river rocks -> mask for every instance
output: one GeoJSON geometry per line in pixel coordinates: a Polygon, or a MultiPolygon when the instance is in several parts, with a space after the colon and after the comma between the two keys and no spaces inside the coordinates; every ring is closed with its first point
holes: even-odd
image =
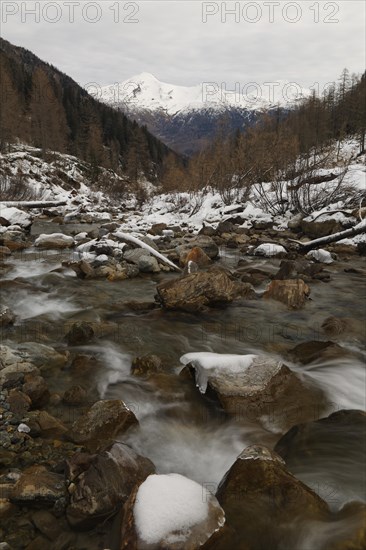
{"type": "Polygon", "coordinates": [[[39,235],[35,241],[34,246],[44,249],[61,249],[73,247],[75,243],[73,237],[65,235],[61,233],[55,233],[51,234],[43,234],[39,235]]]}
{"type": "Polygon", "coordinates": [[[68,359],[67,354],[60,353],[51,347],[37,342],[24,342],[26,343],[15,344],[12,352],[16,358],[16,362],[22,363],[24,362],[28,362],[39,368],[41,372],[54,368],[56,369],[64,367],[68,359]]]}
{"type": "Polygon", "coordinates": [[[21,391],[17,389],[13,389],[9,391],[8,400],[10,411],[20,418],[24,416],[26,412],[30,410],[31,404],[31,399],[26,394],[21,391]]]}
{"type": "Polygon", "coordinates": [[[32,521],[37,529],[51,541],[55,541],[59,535],[62,529],[60,522],[50,511],[46,510],[37,510],[32,513],[31,517],[32,521]]]}
{"type": "Polygon", "coordinates": [[[87,392],[81,385],[75,385],[65,391],[62,399],[64,403],[73,406],[77,406],[81,405],[86,402],[87,398],[87,392]]]}
{"type": "Polygon", "coordinates": [[[156,273],[160,272],[160,268],[158,262],[156,258],[148,254],[143,254],[145,255],[140,256],[137,266],[140,272],[143,273],[156,273]]]}
{"type": "Polygon", "coordinates": [[[11,493],[11,500],[17,502],[38,503],[47,502],[51,503],[56,501],[61,498],[65,497],[65,485],[63,476],[49,471],[43,466],[34,465],[26,469],[22,474],[20,478],[15,484],[11,493]]]}
{"type": "Polygon", "coordinates": [[[317,217],[315,221],[311,217],[305,218],[301,221],[301,229],[304,234],[308,236],[313,238],[317,238],[333,234],[343,230],[344,228],[341,222],[337,218],[327,217],[325,215],[317,217]]]}
{"type": "Polygon", "coordinates": [[[46,405],[49,400],[50,394],[47,383],[46,383],[45,379],[41,376],[30,374],[26,374],[24,377],[24,383],[22,389],[23,392],[30,397],[32,404],[32,408],[42,407],[42,406],[46,405]]]}
{"type": "Polygon", "coordinates": [[[299,344],[292,349],[288,351],[288,355],[293,361],[302,363],[303,364],[307,364],[317,360],[327,360],[332,359],[349,354],[349,352],[334,342],[328,341],[310,341],[299,344]]]}
{"type": "Polygon", "coordinates": [[[179,257],[185,254],[188,254],[192,248],[198,247],[211,259],[216,259],[219,254],[219,249],[217,245],[213,239],[209,236],[204,235],[200,234],[194,238],[189,241],[189,243],[175,247],[179,257]]]}
{"type": "Polygon", "coordinates": [[[155,224],[150,228],[149,233],[155,236],[159,235],[160,236],[164,235],[163,234],[163,231],[167,229],[167,227],[168,227],[166,223],[159,223],[155,224]]]}
{"type": "Polygon", "coordinates": [[[300,420],[311,419],[324,407],[324,399],[320,391],[305,386],[293,371],[281,362],[266,356],[256,355],[249,355],[237,356],[202,353],[192,353],[181,356],[181,362],[194,370],[196,384],[201,392],[216,397],[225,411],[239,421],[259,423],[272,432],[284,431],[300,420]]]}
{"type": "Polygon", "coordinates": [[[4,305],[0,305],[0,327],[5,327],[14,323],[15,319],[15,315],[13,313],[8,307],[4,305]]]}
{"type": "Polygon", "coordinates": [[[61,421],[54,417],[46,411],[35,411],[31,412],[27,415],[29,419],[28,424],[30,428],[30,435],[35,437],[40,436],[47,438],[51,438],[63,436],[67,431],[67,429],[61,421]]]}
{"type": "Polygon", "coordinates": [[[301,259],[297,260],[282,260],[278,271],[273,278],[277,280],[299,279],[303,279],[304,281],[308,281],[314,278],[323,271],[323,267],[315,264],[306,260],[301,259]]]}
{"type": "Polygon", "coordinates": [[[200,247],[196,246],[188,251],[184,249],[180,256],[179,261],[181,266],[186,266],[190,262],[194,262],[199,267],[204,267],[210,264],[212,260],[210,258],[200,247]]]}
{"type": "Polygon", "coordinates": [[[6,246],[0,246],[0,261],[2,261],[10,257],[11,255],[11,250],[6,246]]]}
{"type": "Polygon", "coordinates": [[[366,487],[366,478],[364,474],[364,467],[366,456],[364,441],[364,436],[366,432],[366,412],[357,410],[340,410],[327,417],[314,421],[293,426],[278,442],[275,447],[275,451],[285,460],[290,471],[295,475],[299,475],[309,484],[315,485],[321,481],[323,485],[324,498],[329,499],[329,503],[338,508],[341,503],[340,499],[349,500],[357,495],[360,500],[364,498],[366,487]],[[349,463],[359,475],[360,476],[350,476],[349,463]],[[346,448],[347,460],[343,457],[346,448]]]}
{"type": "Polygon", "coordinates": [[[25,233],[20,230],[10,229],[0,235],[0,244],[5,247],[12,251],[26,249],[29,245],[25,233]]]}
{"type": "Polygon", "coordinates": [[[326,504],[318,495],[287,471],[283,460],[275,453],[264,447],[257,445],[253,445],[245,449],[238,457],[236,461],[224,477],[219,486],[216,496],[225,513],[228,525],[234,529],[235,534],[225,547],[236,548],[238,543],[246,545],[249,549],[258,550],[262,548],[296,548],[297,537],[299,528],[307,521],[321,521],[329,518],[329,510],[326,504]]]}
{"type": "Polygon", "coordinates": [[[286,250],[283,246],[272,243],[264,243],[255,248],[254,252],[253,252],[255,256],[274,257],[283,257],[287,255],[287,251],[286,250]]]}
{"type": "Polygon", "coordinates": [[[301,226],[304,215],[300,213],[298,214],[297,214],[290,219],[287,224],[288,228],[296,232],[301,230],[301,226]]]}
{"type": "Polygon", "coordinates": [[[99,448],[114,439],[120,433],[124,432],[132,426],[138,424],[136,417],[126,406],[121,400],[105,400],[97,402],[77,420],[74,423],[69,433],[69,437],[74,443],[87,445],[91,448],[99,448]]]}
{"type": "Polygon", "coordinates": [[[313,250],[309,251],[306,255],[306,257],[311,259],[317,262],[326,264],[330,264],[334,262],[332,255],[329,251],[322,249],[316,249],[318,250],[313,250]]]}
{"type": "Polygon", "coordinates": [[[132,374],[138,376],[146,376],[151,374],[155,374],[164,370],[163,366],[163,362],[158,356],[154,355],[144,355],[146,356],[138,357],[134,358],[132,362],[131,371],[132,374]]]}
{"type": "Polygon", "coordinates": [[[94,277],[95,277],[95,275],[94,268],[87,261],[83,260],[80,261],[76,262],[72,262],[66,261],[61,264],[64,265],[62,266],[71,268],[76,274],[78,278],[83,279],[90,279],[94,277]]]}
{"type": "Polygon", "coordinates": [[[202,486],[191,480],[178,474],[168,474],[166,475],[150,475],[131,496],[126,505],[122,528],[121,543],[120,550],[124,550],[140,548],[148,549],[183,550],[195,550],[201,547],[208,548],[210,543],[210,539],[222,529],[225,522],[225,516],[215,497],[207,491],[203,492],[202,486]]]}
{"type": "Polygon", "coordinates": [[[354,319],[346,317],[342,318],[332,316],[325,319],[321,326],[321,328],[327,336],[333,339],[339,339],[350,338],[353,340],[357,340],[361,342],[365,339],[366,328],[366,324],[365,320],[354,319]]]}
{"type": "Polygon", "coordinates": [[[70,503],[67,508],[67,517],[71,526],[75,528],[89,528],[94,526],[96,520],[100,521],[116,512],[120,506],[126,501],[134,487],[144,481],[148,475],[152,474],[155,470],[154,466],[150,460],[137,454],[125,444],[116,443],[99,455],[88,455],[84,453],[76,453],[67,463],[68,490],[70,495],[70,503]]]}
{"type": "Polygon", "coordinates": [[[83,321],[79,322],[73,324],[69,331],[66,335],[65,338],[68,344],[72,346],[83,345],[89,343],[94,337],[94,331],[93,326],[89,323],[83,321]]]}
{"type": "Polygon", "coordinates": [[[302,279],[293,279],[289,280],[273,280],[269,285],[263,296],[266,299],[273,299],[282,302],[290,309],[300,309],[304,306],[306,301],[310,294],[310,289],[307,284],[306,285],[302,279]]]}
{"type": "Polygon", "coordinates": [[[190,312],[198,312],[203,310],[208,307],[221,307],[226,305],[238,298],[252,299],[256,296],[251,285],[235,281],[233,281],[225,271],[216,269],[204,272],[198,272],[176,279],[164,282],[157,286],[158,299],[165,309],[178,310],[190,312]]]}

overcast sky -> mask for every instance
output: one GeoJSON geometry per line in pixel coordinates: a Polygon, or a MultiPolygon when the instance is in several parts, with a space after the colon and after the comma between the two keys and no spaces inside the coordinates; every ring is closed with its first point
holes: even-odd
{"type": "Polygon", "coordinates": [[[345,66],[352,72],[363,73],[365,66],[365,2],[361,0],[343,0],[335,2],[306,0],[295,2],[237,2],[236,14],[225,13],[225,9],[233,9],[236,2],[202,2],[198,0],[162,1],[151,0],[128,2],[102,0],[98,2],[70,1],[53,2],[49,0],[40,2],[10,1],[2,0],[1,35],[14,44],[30,49],[42,59],[51,63],[72,77],[83,86],[91,82],[104,85],[122,81],[144,71],[153,73],[159,80],[175,84],[192,85],[204,82],[226,82],[229,89],[237,82],[243,85],[249,82],[269,82],[280,79],[298,83],[305,88],[316,82],[324,84],[337,78],[345,66]],[[33,9],[36,15],[29,12],[33,9]]]}

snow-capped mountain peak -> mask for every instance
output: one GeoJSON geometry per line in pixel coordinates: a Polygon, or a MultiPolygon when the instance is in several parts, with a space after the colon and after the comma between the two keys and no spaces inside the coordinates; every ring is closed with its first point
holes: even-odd
{"type": "Polygon", "coordinates": [[[128,111],[162,111],[170,115],[185,112],[201,110],[211,110],[244,109],[251,110],[268,109],[278,105],[282,107],[288,107],[309,96],[311,90],[305,90],[297,84],[284,81],[268,82],[261,84],[243,84],[236,82],[230,86],[225,83],[203,82],[194,86],[183,86],[161,82],[152,73],[144,72],[124,81],[102,88],[100,100],[128,111]]]}

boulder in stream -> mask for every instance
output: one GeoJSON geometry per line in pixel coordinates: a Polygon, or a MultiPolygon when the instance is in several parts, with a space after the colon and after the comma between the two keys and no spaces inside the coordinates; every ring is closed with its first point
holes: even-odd
{"type": "Polygon", "coordinates": [[[290,309],[301,309],[310,295],[310,289],[306,283],[301,279],[291,279],[289,280],[273,280],[269,285],[263,296],[266,299],[273,299],[282,302],[290,309]]]}
{"type": "Polygon", "coordinates": [[[121,542],[120,550],[130,550],[140,548],[147,550],[196,550],[201,547],[210,548],[210,542],[223,528],[225,521],[225,515],[216,498],[199,484],[179,474],[168,474],[166,475],[151,475],[132,493],[125,506],[125,512],[122,525],[121,542]]]}
{"type": "Polygon", "coordinates": [[[102,400],[95,403],[78,419],[74,422],[68,435],[71,440],[75,443],[85,445],[93,449],[98,449],[110,442],[120,433],[124,432],[133,425],[137,425],[138,421],[132,411],[120,400],[102,400]]]}
{"type": "Polygon", "coordinates": [[[43,234],[39,235],[35,241],[35,246],[44,249],[61,249],[73,247],[75,243],[73,237],[65,235],[62,233],[55,233],[51,234],[43,234]]]}
{"type": "Polygon", "coordinates": [[[150,460],[137,454],[128,446],[120,443],[116,443],[98,455],[90,455],[83,453],[76,453],[67,462],[68,491],[70,496],[70,502],[66,510],[68,521],[72,527],[81,529],[93,527],[96,520],[100,521],[116,512],[126,501],[134,487],[142,483],[147,476],[155,472],[155,467],[150,460]]]}
{"type": "Polygon", "coordinates": [[[198,272],[162,283],[157,286],[158,299],[165,309],[176,310],[180,310],[190,312],[198,312],[210,307],[221,307],[227,305],[237,298],[253,299],[255,295],[253,288],[250,284],[242,283],[231,279],[229,275],[223,270],[215,269],[205,272],[198,272]]]}
{"type": "Polygon", "coordinates": [[[229,533],[226,548],[238,548],[242,544],[251,550],[258,550],[262,548],[296,548],[298,529],[308,521],[322,521],[327,519],[330,514],[327,504],[314,492],[291,474],[287,470],[283,459],[274,452],[260,445],[254,445],[247,448],[242,452],[221,481],[216,496],[225,513],[229,527],[233,528],[233,533],[229,533]]]}

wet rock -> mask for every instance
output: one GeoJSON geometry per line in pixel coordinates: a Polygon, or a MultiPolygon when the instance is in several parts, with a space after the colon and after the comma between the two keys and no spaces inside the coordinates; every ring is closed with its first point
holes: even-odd
{"type": "Polygon", "coordinates": [[[78,278],[83,279],[90,279],[95,277],[95,272],[93,267],[89,263],[84,260],[80,260],[82,261],[75,262],[65,261],[67,262],[62,262],[62,265],[66,267],[70,267],[76,274],[78,278]]]}
{"type": "Polygon", "coordinates": [[[9,405],[10,411],[14,413],[18,417],[23,417],[27,411],[29,411],[31,404],[31,399],[26,394],[21,391],[17,389],[12,389],[9,393],[7,400],[9,405]]]}
{"type": "Polygon", "coordinates": [[[164,371],[163,362],[158,356],[154,355],[146,355],[141,357],[137,357],[133,359],[131,369],[131,374],[139,376],[144,376],[164,371]]]}
{"type": "Polygon", "coordinates": [[[190,262],[194,262],[200,267],[204,267],[210,264],[211,260],[203,250],[199,247],[194,247],[188,251],[185,249],[180,255],[179,262],[182,267],[186,266],[190,262]]]}
{"type": "Polygon", "coordinates": [[[30,374],[26,374],[24,377],[24,383],[22,389],[23,393],[24,393],[30,397],[32,404],[32,408],[43,407],[49,401],[50,393],[45,379],[41,376],[30,374]]]}
{"type": "MultiPolygon", "coordinates": [[[[247,367],[239,368],[235,365],[221,364],[219,353],[215,365],[209,369],[201,367],[199,359],[187,364],[194,371],[196,382],[202,393],[206,393],[208,397],[215,397],[220,403],[224,410],[238,421],[259,423],[268,430],[276,433],[290,428],[294,423],[305,420],[317,418],[325,406],[325,401],[322,391],[305,386],[292,370],[280,361],[261,355],[246,356],[250,360],[247,367]]],[[[187,365],[186,361],[183,355],[180,361],[187,365]]],[[[226,361],[225,354],[221,361],[226,361]]]]}
{"type": "Polygon", "coordinates": [[[137,248],[135,249],[131,249],[124,252],[123,258],[128,262],[138,265],[141,258],[144,257],[152,257],[148,251],[142,248],[137,248]]]}
{"type": "Polygon", "coordinates": [[[14,486],[11,495],[11,500],[16,502],[39,503],[47,502],[50,503],[64,497],[66,493],[66,489],[63,476],[49,471],[43,466],[34,465],[26,469],[14,486]]]}
{"type": "Polygon", "coordinates": [[[342,318],[330,316],[322,323],[321,327],[324,332],[328,337],[335,338],[339,338],[350,337],[359,341],[363,341],[365,337],[366,327],[366,323],[364,320],[360,320],[349,318],[342,318]]]}
{"type": "Polygon", "coordinates": [[[211,237],[215,235],[216,234],[216,230],[211,226],[209,226],[204,223],[198,234],[201,235],[211,237]]]}
{"type": "Polygon", "coordinates": [[[36,528],[51,541],[55,541],[60,534],[62,530],[59,519],[58,519],[50,512],[46,510],[38,510],[33,512],[31,516],[32,521],[36,528]]]}
{"type": "Polygon", "coordinates": [[[239,541],[251,549],[270,548],[296,548],[299,527],[310,520],[315,521],[325,521],[330,515],[327,505],[318,495],[287,471],[283,460],[275,453],[260,445],[252,445],[243,451],[221,481],[216,496],[225,513],[228,525],[234,529],[236,535],[232,538],[230,547],[234,549],[239,541]]]}
{"type": "Polygon", "coordinates": [[[304,306],[306,301],[310,294],[310,288],[306,285],[302,279],[292,279],[290,280],[273,280],[269,285],[263,296],[266,299],[273,299],[282,302],[290,309],[300,309],[304,306]]]}
{"type": "Polygon", "coordinates": [[[4,260],[10,257],[11,255],[11,250],[6,246],[0,246],[0,261],[4,260]]]}
{"type": "Polygon", "coordinates": [[[301,226],[304,215],[300,213],[294,216],[289,220],[287,225],[289,229],[296,232],[301,230],[301,226]]]}
{"type": "Polygon", "coordinates": [[[140,312],[145,312],[150,311],[156,308],[157,306],[156,302],[130,301],[127,302],[117,303],[118,308],[120,307],[129,309],[133,311],[140,312]]]}
{"type": "Polygon", "coordinates": [[[12,312],[8,307],[4,305],[0,305],[0,327],[4,327],[13,324],[15,320],[15,316],[12,312]]]}
{"type": "Polygon", "coordinates": [[[366,412],[357,410],[340,410],[326,417],[310,422],[295,425],[279,440],[275,447],[275,451],[285,460],[288,468],[295,475],[304,476],[304,472],[316,472],[315,476],[307,475],[315,483],[322,479],[325,492],[324,497],[329,499],[331,504],[339,506],[343,494],[349,494],[349,498],[355,498],[356,494],[362,500],[366,491],[366,479],[364,467],[366,456],[364,441],[364,436],[366,432],[366,412]],[[350,476],[349,463],[359,475],[355,476],[350,476]],[[343,457],[346,448],[347,460],[343,457]]]}
{"type": "Polygon", "coordinates": [[[63,435],[67,432],[67,429],[61,421],[54,417],[46,411],[34,411],[27,414],[28,420],[27,424],[28,424],[30,428],[30,436],[41,436],[46,438],[50,438],[59,437],[63,435]]]}
{"type": "Polygon", "coordinates": [[[28,362],[39,368],[41,372],[53,368],[63,368],[67,361],[67,354],[60,353],[53,348],[49,346],[35,342],[26,342],[14,346],[13,352],[19,362],[19,363],[28,362]]]}
{"type": "Polygon", "coordinates": [[[5,247],[7,247],[10,251],[26,249],[29,245],[26,236],[24,232],[20,230],[12,230],[10,229],[0,235],[0,244],[5,247]]]}
{"type": "Polygon", "coordinates": [[[224,512],[213,495],[195,482],[178,474],[151,475],[132,493],[125,506],[125,512],[122,525],[121,542],[120,550],[126,550],[140,548],[150,549],[181,550],[195,550],[199,548],[209,548],[212,540],[223,528],[225,521],[224,512]]]}
{"type": "Polygon", "coordinates": [[[272,278],[272,276],[270,273],[258,268],[247,268],[238,270],[239,275],[242,282],[251,284],[254,286],[258,286],[262,284],[272,278]]]}
{"type": "Polygon", "coordinates": [[[255,256],[272,257],[283,257],[287,255],[287,251],[283,246],[272,243],[264,243],[255,248],[254,252],[253,252],[255,256]]]}
{"type": "Polygon", "coordinates": [[[302,259],[300,260],[282,260],[280,266],[279,271],[275,274],[273,278],[277,280],[302,279],[305,280],[309,280],[315,277],[323,271],[323,267],[302,259]]]}
{"type": "Polygon", "coordinates": [[[106,400],[97,402],[77,420],[74,423],[69,433],[69,437],[74,443],[87,445],[91,448],[100,448],[108,442],[112,441],[118,434],[124,432],[133,425],[137,425],[138,421],[132,411],[127,408],[123,401],[119,400],[106,400]]]}
{"type": "Polygon", "coordinates": [[[226,221],[223,221],[219,222],[216,228],[215,232],[217,235],[221,235],[227,233],[229,234],[234,232],[235,228],[234,224],[230,221],[224,220],[226,221]]]}
{"type": "Polygon", "coordinates": [[[147,254],[140,256],[137,266],[140,272],[145,273],[156,273],[160,272],[160,268],[158,262],[156,258],[148,254],[147,254]]]}
{"type": "Polygon", "coordinates": [[[328,539],[325,545],[325,550],[364,550],[366,547],[366,504],[362,502],[348,502],[334,517],[335,523],[331,524],[333,528],[330,534],[328,529],[328,539]],[[338,526],[338,521],[341,526],[339,530],[338,526]]]}
{"type": "Polygon", "coordinates": [[[69,404],[67,405],[77,406],[81,405],[86,402],[87,398],[87,392],[81,385],[75,385],[70,388],[64,392],[63,399],[64,403],[69,404]]]}
{"type": "Polygon", "coordinates": [[[232,280],[226,272],[221,270],[212,270],[210,271],[193,273],[184,277],[164,282],[157,286],[158,299],[164,308],[175,310],[181,310],[189,312],[198,312],[203,310],[208,307],[220,307],[225,306],[238,298],[252,299],[256,296],[251,285],[232,280]]]}
{"type": "Polygon", "coordinates": [[[288,352],[289,357],[296,362],[299,362],[303,364],[307,364],[317,360],[327,360],[349,354],[349,352],[334,342],[328,341],[310,341],[299,344],[290,350],[288,352]]]}
{"type": "Polygon", "coordinates": [[[199,235],[191,240],[189,244],[189,248],[197,247],[201,248],[206,255],[211,259],[217,258],[219,254],[219,249],[216,243],[211,237],[203,235],[199,235]]]}
{"type": "Polygon", "coordinates": [[[154,473],[155,469],[153,463],[148,459],[137,454],[125,444],[116,443],[99,455],[87,455],[83,453],[76,453],[67,463],[67,476],[69,484],[70,503],[67,508],[67,519],[72,527],[83,528],[89,528],[94,526],[96,520],[100,521],[116,512],[122,504],[126,501],[134,487],[142,483],[148,475],[154,473]]]}
{"type": "Polygon", "coordinates": [[[75,345],[83,345],[89,343],[94,337],[94,330],[92,324],[83,321],[79,322],[73,324],[69,331],[66,335],[65,338],[68,344],[72,346],[75,345]]]}
{"type": "Polygon", "coordinates": [[[149,231],[152,235],[163,235],[163,231],[167,229],[167,227],[168,227],[166,223],[157,223],[152,226],[149,231]]]}
{"type": "Polygon", "coordinates": [[[35,241],[34,245],[39,248],[46,249],[60,249],[69,248],[74,246],[74,238],[70,236],[65,235],[61,233],[55,233],[51,234],[43,234],[39,235],[35,241]]]}
{"type": "Polygon", "coordinates": [[[312,238],[316,238],[326,236],[341,231],[346,228],[339,221],[334,218],[327,219],[321,216],[314,220],[310,218],[304,218],[301,222],[301,229],[304,234],[312,238]]]}

